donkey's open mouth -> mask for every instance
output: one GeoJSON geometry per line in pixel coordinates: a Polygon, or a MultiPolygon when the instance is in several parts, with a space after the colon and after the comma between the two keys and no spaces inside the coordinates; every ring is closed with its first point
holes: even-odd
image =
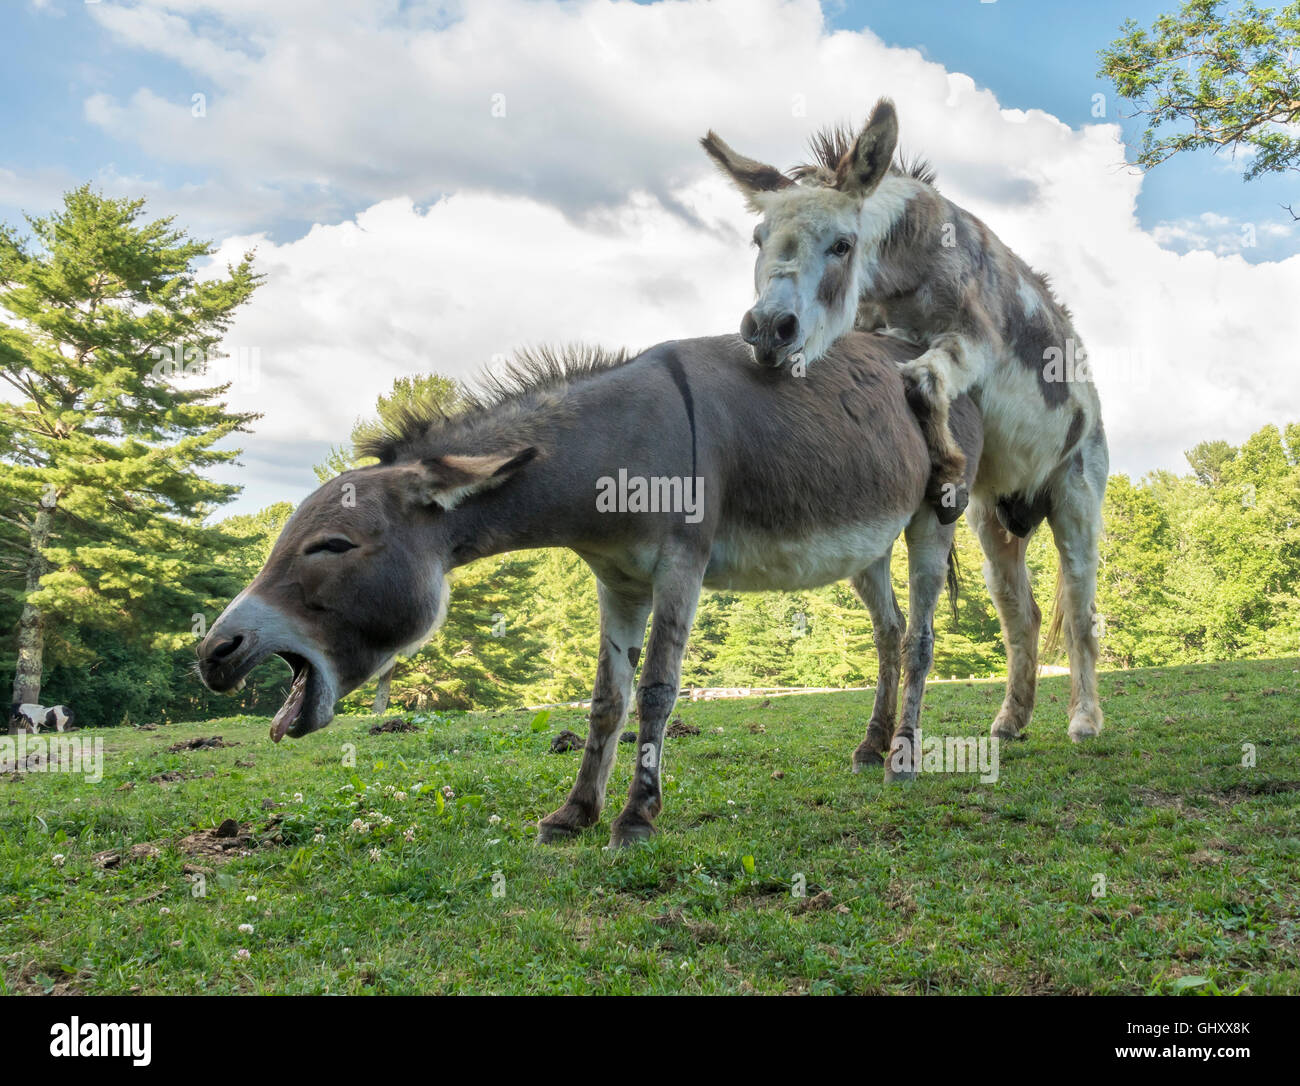
{"type": "Polygon", "coordinates": [[[320,672],[307,658],[292,651],[281,651],[276,653],[289,664],[293,671],[293,679],[288,695],[272,721],[270,737],[277,744],[286,734],[298,738],[327,725],[332,718],[334,698],[320,672]]]}

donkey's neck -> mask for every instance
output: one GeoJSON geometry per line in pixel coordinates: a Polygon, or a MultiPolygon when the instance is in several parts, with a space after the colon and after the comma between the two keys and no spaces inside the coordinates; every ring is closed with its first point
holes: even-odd
{"type": "Polygon", "coordinates": [[[481,558],[510,551],[576,545],[592,535],[596,496],[593,482],[601,473],[597,465],[609,456],[599,441],[592,441],[580,411],[565,391],[547,398],[547,402],[513,417],[507,430],[492,437],[494,445],[506,437],[510,444],[529,444],[538,447],[537,457],[498,487],[482,491],[447,512],[444,524],[453,568],[481,558]]]}
{"type": "Polygon", "coordinates": [[[941,233],[943,224],[942,197],[928,184],[905,175],[889,174],[864,203],[859,218],[859,278],[860,294],[881,297],[914,287],[915,270],[912,266],[916,252],[930,252],[942,242],[941,233]]]}

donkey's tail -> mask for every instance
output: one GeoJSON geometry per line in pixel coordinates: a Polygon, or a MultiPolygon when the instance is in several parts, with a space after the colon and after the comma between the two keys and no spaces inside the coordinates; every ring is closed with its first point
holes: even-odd
{"type": "Polygon", "coordinates": [[[960,586],[960,570],[957,555],[955,540],[950,549],[947,562],[947,571],[946,584],[952,616],[953,627],[956,628],[958,621],[958,601],[960,586]]]}
{"type": "Polygon", "coordinates": [[[1043,643],[1042,656],[1046,658],[1051,658],[1057,656],[1061,649],[1064,614],[1064,579],[1061,569],[1058,565],[1052,617],[1043,643]]]}

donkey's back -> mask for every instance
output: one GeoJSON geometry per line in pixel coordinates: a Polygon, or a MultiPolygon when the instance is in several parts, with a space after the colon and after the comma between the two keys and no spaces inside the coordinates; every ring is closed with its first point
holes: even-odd
{"type": "MultiPolygon", "coordinates": [[[[889,547],[922,506],[931,464],[919,421],[908,406],[897,365],[915,356],[917,349],[889,337],[855,332],[842,337],[823,358],[803,372],[755,366],[750,350],[737,335],[681,340],[658,345],[608,376],[644,393],[648,381],[660,384],[661,393],[646,426],[620,452],[633,474],[644,464],[647,474],[669,435],[678,468],[703,482],[706,514],[694,530],[711,549],[704,581],[711,586],[761,590],[802,589],[852,577],[889,547]],[[686,424],[677,431],[672,415],[686,424]]],[[[955,412],[971,466],[978,464],[982,432],[978,410],[964,398],[955,412]]]]}

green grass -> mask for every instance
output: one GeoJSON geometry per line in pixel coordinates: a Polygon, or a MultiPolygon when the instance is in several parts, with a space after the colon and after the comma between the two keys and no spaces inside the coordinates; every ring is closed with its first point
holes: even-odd
{"type": "MultiPolygon", "coordinates": [[[[58,773],[0,776],[0,992],[172,993],[541,992],[627,993],[812,992],[1132,993],[1187,992],[1300,993],[1300,660],[1110,673],[1102,681],[1107,730],[1088,746],[1071,746],[1065,734],[1066,679],[1045,679],[1029,741],[1003,746],[999,781],[932,773],[910,786],[885,787],[878,775],[851,776],[847,767],[871,709],[867,693],[678,705],[678,713],[702,734],[668,741],[662,832],[648,845],[616,853],[603,848],[627,785],[632,746],[622,747],[603,824],[574,842],[537,847],[533,822],[563,801],[581,754],[549,754],[549,740],[561,727],[586,732],[580,711],[553,712],[544,731],[531,731],[529,712],[424,717],[417,733],[368,735],[373,718],[347,717],[308,739],[271,745],[265,720],[231,719],[145,731],[103,730],[106,769],[101,784],[58,773]],[[252,825],[254,846],[221,862],[189,855],[178,841],[229,818],[252,825]],[[193,736],[220,734],[238,747],[171,754],[166,747],[193,736]],[[94,854],[148,842],[159,849],[103,869],[94,854]],[[198,897],[182,865],[198,867],[207,893],[198,897]],[[1256,767],[1242,767],[1242,744],[1255,744],[1256,767]],[[149,778],[174,770],[187,779],[153,784],[149,778]],[[801,873],[808,897],[791,896],[801,873]]],[[[1001,698],[996,684],[934,684],[926,695],[926,734],[984,735],[1001,698]]]]}

